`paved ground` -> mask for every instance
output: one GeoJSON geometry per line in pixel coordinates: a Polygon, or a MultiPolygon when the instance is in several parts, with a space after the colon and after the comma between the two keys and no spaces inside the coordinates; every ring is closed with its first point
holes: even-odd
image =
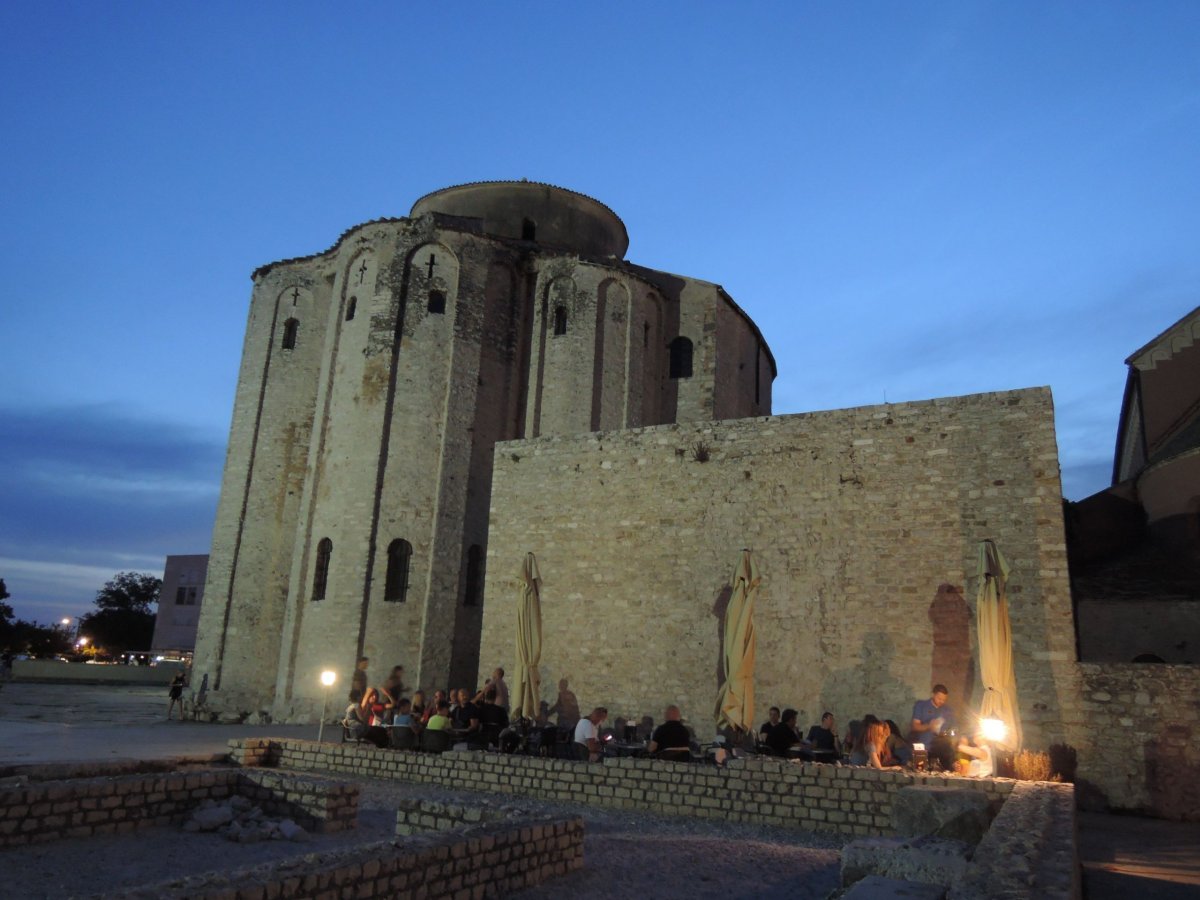
{"type": "MultiPolygon", "coordinates": [[[[262,735],[316,739],[316,726],[224,726],[164,720],[167,703],[165,688],[13,683],[0,686],[0,766],[41,762],[133,758],[147,759],[223,752],[229,738],[262,735]]],[[[1080,851],[1088,900],[1114,900],[1142,896],[1165,900],[1200,899],[1200,823],[1175,823],[1136,817],[1086,813],[1079,817],[1080,851]]],[[[338,729],[325,729],[325,741],[340,740],[338,729]]]]}
{"type": "MultiPolygon", "coordinates": [[[[223,752],[231,738],[254,736],[285,736],[315,740],[317,726],[253,726],[204,724],[165,719],[168,702],[165,687],[5,683],[0,690],[0,764],[15,764],[125,758],[151,759],[183,755],[202,755],[223,752]]],[[[324,740],[340,740],[340,730],[325,728],[324,740]]]]}

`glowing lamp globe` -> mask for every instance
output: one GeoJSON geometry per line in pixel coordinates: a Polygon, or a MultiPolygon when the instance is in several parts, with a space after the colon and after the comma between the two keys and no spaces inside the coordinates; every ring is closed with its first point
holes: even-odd
{"type": "Polygon", "coordinates": [[[332,671],[326,670],[321,673],[320,679],[322,684],[326,687],[332,686],[336,680],[336,673],[332,671]]]}
{"type": "Polygon", "coordinates": [[[987,718],[980,721],[981,733],[985,740],[999,742],[1004,740],[1007,734],[1007,726],[1001,719],[987,718]]]}

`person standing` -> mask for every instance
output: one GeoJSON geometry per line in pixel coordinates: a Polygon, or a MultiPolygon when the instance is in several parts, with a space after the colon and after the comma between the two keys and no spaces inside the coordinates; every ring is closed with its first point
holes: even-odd
{"type": "Polygon", "coordinates": [[[602,747],[599,737],[599,726],[607,719],[608,711],[605,707],[600,706],[595,708],[588,716],[580,719],[575,727],[574,742],[576,753],[579,759],[591,762],[599,761],[602,754],[602,747]]]}
{"type": "Polygon", "coordinates": [[[505,673],[503,667],[497,667],[494,671],[491,679],[487,682],[487,686],[495,689],[496,693],[496,705],[502,707],[507,714],[510,710],[509,699],[509,691],[504,679],[505,673]]]}
{"type": "Polygon", "coordinates": [[[170,683],[169,690],[169,704],[167,716],[168,722],[171,718],[171,714],[176,704],[179,706],[179,721],[183,721],[183,712],[182,693],[186,683],[184,672],[177,672],[170,683]]]}

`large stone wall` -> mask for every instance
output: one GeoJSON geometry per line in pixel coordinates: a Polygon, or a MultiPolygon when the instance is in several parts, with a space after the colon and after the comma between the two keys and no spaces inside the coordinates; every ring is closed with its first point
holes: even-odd
{"type": "Polygon", "coordinates": [[[963,713],[978,709],[981,690],[974,668],[975,550],[980,539],[994,538],[1012,566],[1009,586],[1020,709],[1028,746],[1064,740],[1061,683],[1072,684],[1075,657],[1052,402],[1047,388],[799,415],[680,425],[506,443],[496,453],[481,666],[513,666],[516,577],[526,551],[536,553],[543,580],[543,699],[554,705],[560,679],[584,709],[603,703],[614,717],[660,716],[667,703],[678,703],[702,736],[711,732],[720,672],[720,632],[730,575],[741,548],[752,548],[763,580],[757,603],[756,698],[760,719],[770,704],[800,708],[804,728],[830,709],[841,724],[870,711],[906,724],[914,700],[926,696],[934,679],[953,685],[951,703],[963,713]]]}
{"type": "MultiPolygon", "coordinates": [[[[487,548],[493,446],[514,437],[697,419],[768,412],[773,362],[757,328],[718,286],[525,239],[520,210],[510,210],[501,234],[485,233],[500,196],[529,196],[541,206],[558,195],[569,213],[581,199],[558,188],[510,186],[467,191],[480,205],[480,219],[445,214],[423,202],[414,218],[381,220],[353,228],[325,253],[271,264],[256,272],[222,491],[214,532],[209,589],[196,644],[196,679],[207,681],[209,707],[230,716],[260,713],[282,720],[312,720],[323,705],[318,673],[333,668],[346,682],[357,655],[371,656],[373,675],[401,662],[409,679],[428,688],[475,681],[482,614],[467,564],[487,548]],[[386,596],[388,547],[397,540],[412,546],[404,599],[386,596]],[[694,371],[690,378],[668,378],[668,345],[678,335],[694,342],[694,371]],[[315,588],[324,541],[331,543],[323,598],[315,588]],[[507,233],[521,223],[521,240],[507,233]]],[[[610,211],[597,214],[623,236],[623,227],[610,211]]],[[[558,232],[545,220],[542,234],[558,232]]]]}

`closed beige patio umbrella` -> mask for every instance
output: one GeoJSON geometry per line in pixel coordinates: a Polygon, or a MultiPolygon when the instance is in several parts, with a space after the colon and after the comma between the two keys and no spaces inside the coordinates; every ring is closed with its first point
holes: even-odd
{"type": "Polygon", "coordinates": [[[718,694],[715,719],[718,729],[730,727],[743,734],[754,731],[754,673],[756,646],[754,611],[761,579],[750,551],[743,549],[731,580],[732,592],[725,616],[723,653],[724,657],[725,681],[718,694]]]}
{"type": "Polygon", "coordinates": [[[540,678],[539,667],[542,644],[542,620],[540,606],[540,575],[534,553],[528,552],[524,560],[520,577],[520,586],[517,606],[516,647],[515,699],[512,706],[514,716],[537,717],[540,700],[540,678]]]}
{"type": "Polygon", "coordinates": [[[981,678],[985,690],[980,709],[980,719],[1000,719],[1007,728],[1006,738],[993,742],[1011,750],[1019,749],[1023,741],[1018,713],[1017,690],[1013,661],[1011,626],[1006,597],[1006,583],[1010,567],[993,541],[985,540],[979,544],[977,574],[980,580],[977,598],[977,624],[981,678]]]}

